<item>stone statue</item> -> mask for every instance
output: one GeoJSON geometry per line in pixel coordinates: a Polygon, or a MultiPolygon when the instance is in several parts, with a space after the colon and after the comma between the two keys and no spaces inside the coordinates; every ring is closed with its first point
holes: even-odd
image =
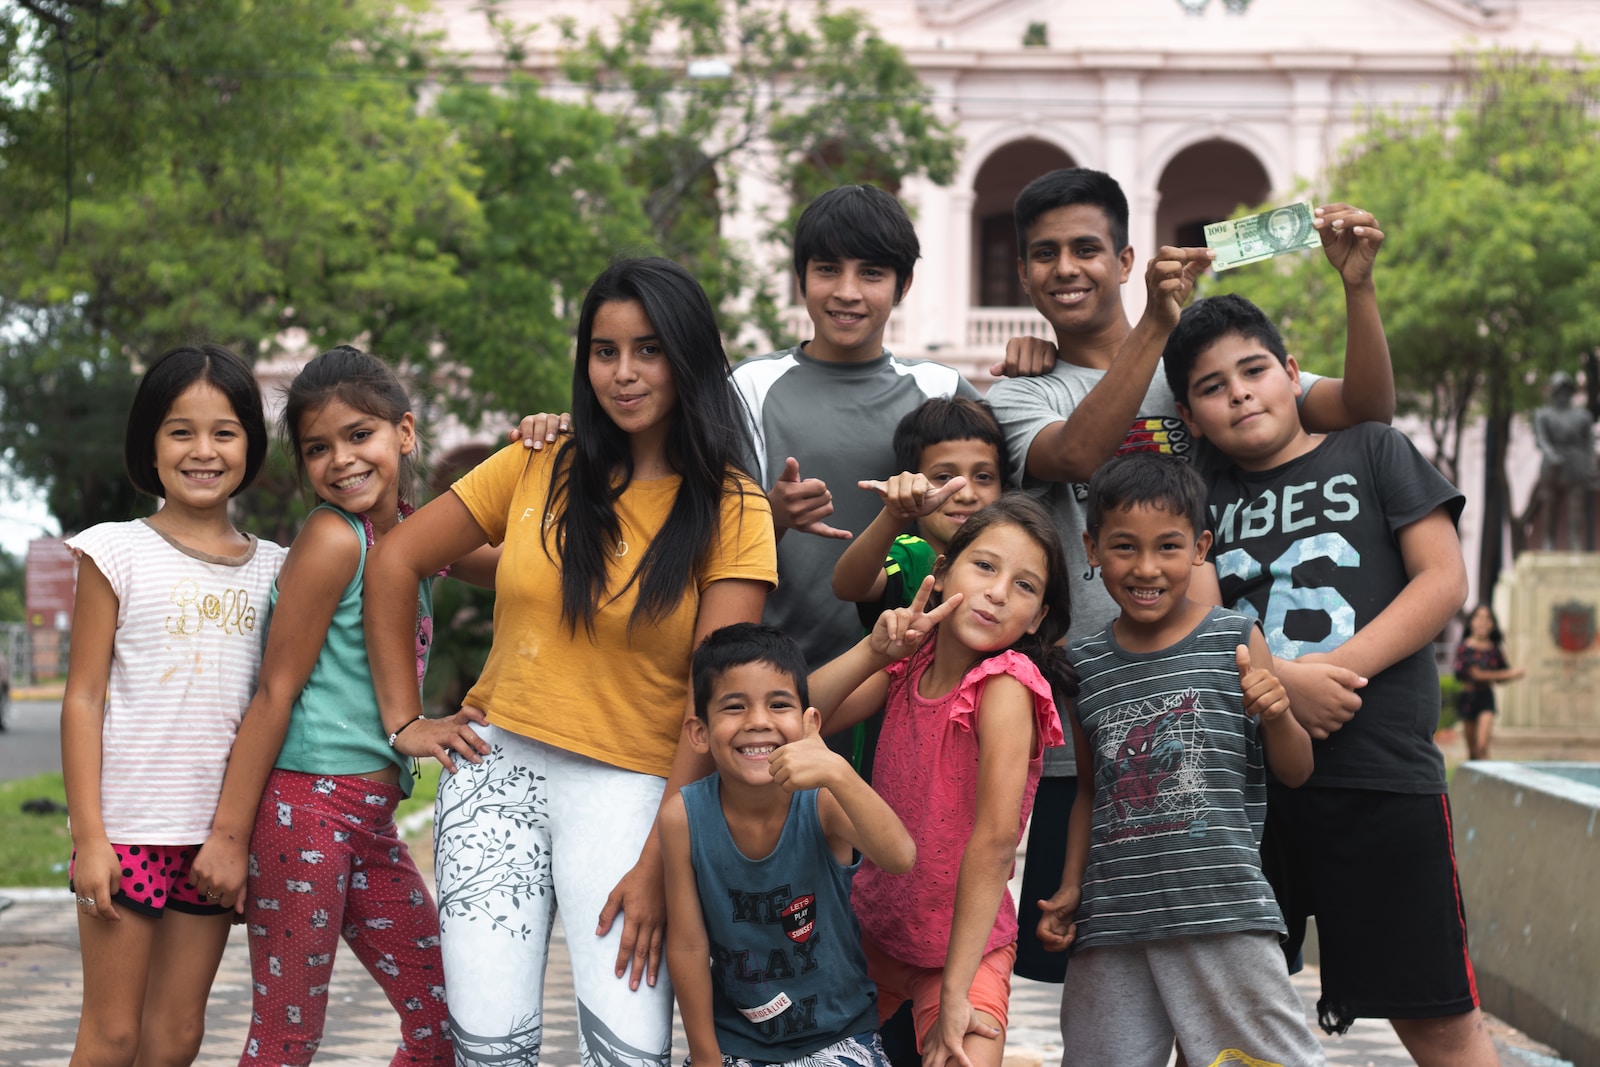
{"type": "Polygon", "coordinates": [[[1533,422],[1534,435],[1542,460],[1534,501],[1543,531],[1543,547],[1548,550],[1555,548],[1555,530],[1558,513],[1564,511],[1567,531],[1566,548],[1571,551],[1591,550],[1585,530],[1590,494],[1598,480],[1592,417],[1585,407],[1571,405],[1576,390],[1572,376],[1559,370],[1550,376],[1547,387],[1548,402],[1535,411],[1533,422]]]}

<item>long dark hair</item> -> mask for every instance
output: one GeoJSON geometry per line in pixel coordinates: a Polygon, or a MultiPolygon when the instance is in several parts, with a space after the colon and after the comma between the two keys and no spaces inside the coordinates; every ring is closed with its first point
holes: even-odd
{"type": "MultiPolygon", "coordinates": [[[[1035,541],[1044,552],[1048,571],[1041,602],[1049,609],[1033,634],[1025,633],[1010,647],[1028,656],[1036,665],[1059,699],[1076,697],[1079,687],[1078,676],[1060,643],[1070,627],[1070,589],[1067,577],[1067,563],[1059,534],[1048,512],[1034,498],[1023,492],[1012,491],[972,515],[957,529],[935,569],[936,575],[942,576],[982,533],[995,526],[1013,525],[1035,541]]],[[[935,592],[929,599],[930,608],[943,599],[935,592]]]]}
{"type": "Polygon", "coordinates": [[[555,552],[561,569],[562,618],[574,632],[580,619],[591,634],[597,608],[638,582],[639,594],[629,626],[663,619],[675,609],[719,535],[723,493],[744,491],[739,480],[745,459],[754,452],[745,415],[729,378],[730,369],[710,302],[698,282],[684,268],[662,257],[615,260],[590,286],[582,306],[577,332],[572,401],[573,434],[556,453],[556,474],[547,493],[546,511],[554,515],[555,552]],[[666,521],[621,589],[607,590],[607,565],[621,532],[614,505],[634,475],[629,437],[605,415],[588,377],[593,322],[601,305],[615,301],[638,301],[649,320],[669,362],[678,401],[666,436],[666,459],[682,481],[666,521]]]}

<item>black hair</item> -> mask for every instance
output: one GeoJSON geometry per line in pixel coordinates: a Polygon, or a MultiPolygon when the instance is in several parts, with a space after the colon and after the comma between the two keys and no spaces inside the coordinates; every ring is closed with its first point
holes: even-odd
{"type": "Polygon", "coordinates": [[[129,479],[138,491],[164,499],[166,494],[156,470],[156,438],[175,401],[192,385],[202,380],[216,388],[227,399],[246,436],[246,460],[244,476],[230,497],[249,486],[263,465],[269,442],[260,390],[250,366],[230,349],[216,344],[204,343],[170,349],[153,363],[139,381],[129,412],[124,438],[124,462],[129,479]]]}
{"type": "MultiPolygon", "coordinates": [[[[1017,527],[1039,544],[1045,554],[1047,571],[1040,603],[1048,609],[1035,633],[1023,635],[1010,647],[1030,657],[1051,686],[1058,700],[1074,698],[1078,691],[1078,676],[1060,643],[1070,628],[1070,592],[1066,559],[1059,533],[1050,515],[1040,503],[1027,493],[1013,490],[970,516],[957,530],[935,566],[935,575],[941,578],[979,536],[991,527],[1009,525],[1017,527]]],[[[936,591],[929,598],[930,609],[942,600],[942,595],[936,591]]]]}
{"type": "Polygon", "coordinates": [[[1501,647],[1504,641],[1504,637],[1492,606],[1487,602],[1481,602],[1473,607],[1467,616],[1465,637],[1471,637],[1471,621],[1479,609],[1488,609],[1492,624],[1492,629],[1489,637],[1494,646],[1501,647]]]}
{"type": "Polygon", "coordinates": [[[1188,406],[1189,386],[1194,364],[1209,347],[1225,336],[1236,335],[1261,343],[1284,366],[1287,362],[1287,351],[1278,329],[1261,309],[1245,298],[1235,293],[1199,299],[1183,310],[1177,324],[1169,335],[1162,356],[1164,371],[1169,387],[1178,403],[1188,406]]]}
{"type": "Polygon", "coordinates": [[[601,273],[586,293],[579,316],[571,409],[573,432],[556,453],[556,472],[546,496],[546,512],[553,515],[554,552],[561,568],[562,618],[573,631],[580,620],[591,633],[597,607],[637,582],[640,588],[629,626],[665,618],[677,607],[720,534],[724,493],[758,492],[742,463],[754,452],[744,411],[729,377],[730,368],[709,299],[695,278],[680,265],[660,257],[617,259],[601,273]],[[669,364],[677,397],[666,439],[666,459],[682,480],[668,516],[621,588],[607,588],[607,568],[621,533],[615,503],[633,478],[633,463],[629,438],[604,412],[588,376],[594,320],[602,304],[635,300],[642,306],[669,364]]]}
{"type": "Polygon", "coordinates": [[[1189,462],[1157,452],[1135,452],[1112,458],[1095,471],[1088,483],[1085,526],[1091,537],[1097,540],[1105,512],[1142,505],[1166,512],[1189,523],[1196,539],[1207,529],[1205,518],[1207,488],[1202,478],[1189,462]]]}
{"type": "MultiPolygon", "coordinates": [[[[409,395],[393,369],[380,358],[348,345],[341,345],[313,357],[285,389],[285,405],[281,422],[284,439],[303,483],[306,472],[302,451],[301,424],[304,418],[336,400],[359,412],[397,425],[412,409],[409,395]]],[[[400,459],[398,498],[408,504],[415,504],[414,493],[418,481],[417,464],[418,447],[400,459]]]]}
{"type": "Polygon", "coordinates": [[[1015,198],[1013,209],[1019,259],[1027,259],[1028,232],[1041,215],[1055,209],[1083,204],[1099,208],[1106,217],[1115,252],[1119,253],[1129,245],[1129,210],[1126,197],[1117,181],[1106,173],[1081,167],[1053,170],[1033,180],[1015,198]]]}
{"type": "Polygon", "coordinates": [[[892,443],[899,471],[920,472],[923,451],[930,446],[950,441],[975,440],[992,445],[997,452],[1000,483],[1003,487],[1010,482],[1010,464],[1005,435],[989,405],[984,401],[961,397],[929,398],[902,418],[895,429],[892,443]]]}
{"type": "Polygon", "coordinates": [[[791,677],[802,711],[810,704],[806,659],[798,643],[775,627],[759,623],[743,622],[722,627],[707,635],[694,652],[690,663],[695,712],[702,721],[706,721],[717,683],[730,670],[752,663],[765,664],[791,677]]]}
{"type": "Polygon", "coordinates": [[[824,192],[807,206],[796,224],[793,247],[793,262],[801,293],[805,292],[807,264],[814,259],[836,260],[853,259],[894,270],[896,285],[896,304],[904,292],[921,249],[911,220],[899,200],[889,193],[869,185],[846,185],[824,192]]]}

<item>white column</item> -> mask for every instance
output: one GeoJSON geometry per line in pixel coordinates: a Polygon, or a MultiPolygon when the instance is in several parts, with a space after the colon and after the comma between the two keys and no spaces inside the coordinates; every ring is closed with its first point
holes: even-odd
{"type": "Polygon", "coordinates": [[[1111,71],[1102,76],[1102,141],[1104,158],[1100,167],[1118,181],[1130,202],[1129,239],[1138,257],[1132,274],[1122,293],[1125,307],[1130,317],[1137,320],[1145,305],[1142,264],[1154,250],[1155,217],[1158,198],[1154,188],[1159,176],[1144,176],[1140,164],[1140,126],[1142,118],[1142,84],[1139,72],[1111,71]]]}
{"type": "Polygon", "coordinates": [[[967,342],[966,334],[969,309],[974,303],[973,290],[974,258],[977,253],[971,237],[975,191],[969,187],[946,189],[947,253],[942,261],[945,278],[941,295],[942,305],[936,313],[940,331],[927,337],[930,342],[941,343],[947,348],[964,349],[967,342]]]}
{"type": "Polygon", "coordinates": [[[1289,159],[1294,178],[1314,181],[1319,178],[1324,167],[1332,96],[1332,75],[1325,72],[1293,72],[1292,77],[1290,124],[1290,137],[1292,149],[1289,159]]]}

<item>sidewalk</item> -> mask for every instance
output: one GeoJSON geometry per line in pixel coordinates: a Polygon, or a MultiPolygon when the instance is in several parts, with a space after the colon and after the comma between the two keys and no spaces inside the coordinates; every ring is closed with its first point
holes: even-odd
{"type": "MultiPolygon", "coordinates": [[[[0,890],[13,904],[0,913],[0,1063],[9,1067],[66,1067],[72,1049],[81,997],[75,908],[66,890],[0,890]]],[[[329,991],[330,1007],[324,1044],[315,1061],[318,1067],[385,1067],[394,1052],[396,1031],[393,1013],[379,990],[347,950],[340,952],[329,991]]],[[[237,1063],[250,1020],[250,985],[246,935],[236,926],[213,989],[206,1038],[198,1063],[205,1067],[224,1067],[237,1063]]],[[[1061,1052],[1057,1015],[1060,987],[1015,979],[1006,1059],[1008,1067],[1055,1067],[1061,1052]]],[[[551,1067],[581,1067],[565,946],[558,924],[547,987],[542,1063],[551,1067]]],[[[1402,1067],[1413,1063],[1387,1024],[1363,1020],[1343,1038],[1324,1038],[1330,1067],[1402,1067]]],[[[1493,1019],[1491,1025],[1504,1067],[1557,1067],[1564,1062],[1550,1050],[1493,1019]]],[[[1319,978],[1310,966],[1294,980],[1313,1020],[1319,978]]],[[[686,1053],[680,1032],[674,1045],[673,1064],[681,1064],[686,1053]]]]}

